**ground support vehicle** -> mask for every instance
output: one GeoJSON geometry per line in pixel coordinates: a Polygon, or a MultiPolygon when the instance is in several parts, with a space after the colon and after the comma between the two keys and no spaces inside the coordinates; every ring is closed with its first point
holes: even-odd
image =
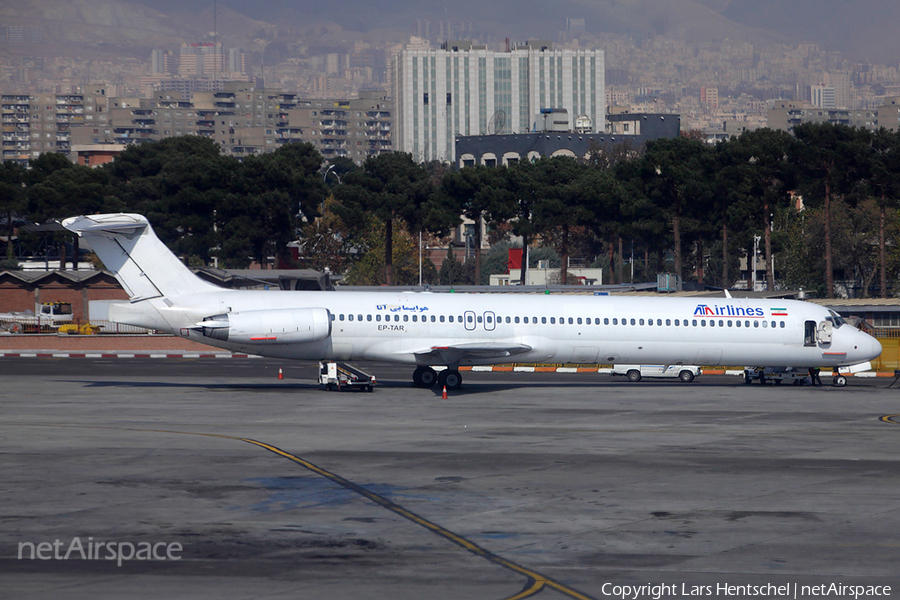
{"type": "Polygon", "coordinates": [[[319,383],[329,391],[336,389],[340,391],[349,389],[362,390],[372,392],[376,383],[376,377],[346,363],[339,362],[321,361],[319,365],[319,383]]]}
{"type": "Polygon", "coordinates": [[[11,333],[36,333],[56,331],[62,324],[71,324],[73,320],[72,307],[70,303],[58,302],[49,302],[45,303],[36,303],[34,313],[30,310],[18,312],[0,313],[0,331],[11,333]]]}
{"type": "Polygon", "coordinates": [[[625,376],[630,382],[639,382],[643,377],[654,378],[679,378],[682,382],[689,383],[702,372],[699,366],[673,364],[675,365],[614,365],[610,375],[625,376]]]}

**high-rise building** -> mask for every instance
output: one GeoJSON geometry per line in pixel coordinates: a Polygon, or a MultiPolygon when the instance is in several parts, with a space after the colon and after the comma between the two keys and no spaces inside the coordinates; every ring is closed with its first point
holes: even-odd
{"type": "Polygon", "coordinates": [[[180,49],[178,74],[183,77],[192,76],[219,77],[225,70],[225,59],[221,43],[201,42],[202,43],[183,44],[180,49]]]}
{"type": "Polygon", "coordinates": [[[831,109],[838,108],[836,100],[836,91],[834,87],[826,86],[811,86],[811,103],[813,107],[831,109]]]}
{"type": "Polygon", "coordinates": [[[700,102],[705,108],[713,110],[719,108],[719,96],[717,87],[701,87],[700,92],[700,102]]]}
{"type": "Polygon", "coordinates": [[[151,75],[169,75],[173,73],[174,69],[174,58],[171,51],[159,49],[155,49],[151,51],[151,75]]]}
{"type": "Polygon", "coordinates": [[[228,59],[227,70],[231,73],[238,73],[242,74],[246,72],[245,55],[242,49],[238,48],[230,48],[228,51],[228,59]]]}
{"type": "Polygon", "coordinates": [[[392,70],[394,109],[395,150],[411,153],[416,161],[455,161],[455,140],[457,136],[524,133],[534,130],[542,110],[565,109],[572,119],[587,116],[594,132],[605,131],[605,63],[603,50],[554,50],[549,42],[531,41],[504,51],[493,51],[466,41],[445,43],[439,50],[422,45],[408,46],[393,58],[392,70]]]}

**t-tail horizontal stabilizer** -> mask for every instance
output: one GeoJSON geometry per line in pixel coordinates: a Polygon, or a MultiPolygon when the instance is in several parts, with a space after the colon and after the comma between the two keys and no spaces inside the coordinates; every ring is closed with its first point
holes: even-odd
{"type": "Polygon", "coordinates": [[[98,256],[106,268],[114,274],[133,302],[156,297],[206,292],[220,289],[195,276],[158,238],[147,220],[142,215],[117,213],[72,217],[62,221],[63,227],[77,234],[98,256]]]}

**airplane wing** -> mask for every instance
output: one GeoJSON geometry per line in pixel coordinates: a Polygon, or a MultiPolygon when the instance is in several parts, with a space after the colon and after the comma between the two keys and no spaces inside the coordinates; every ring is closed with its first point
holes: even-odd
{"type": "Polygon", "coordinates": [[[415,352],[416,356],[427,357],[435,360],[426,361],[436,364],[454,364],[464,359],[485,359],[504,358],[528,352],[533,347],[522,344],[474,343],[443,346],[434,346],[428,350],[420,352],[415,352]]]}

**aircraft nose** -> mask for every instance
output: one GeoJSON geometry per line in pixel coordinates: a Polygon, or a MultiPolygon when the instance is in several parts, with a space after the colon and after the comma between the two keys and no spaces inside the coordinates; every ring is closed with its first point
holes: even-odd
{"type": "Polygon", "coordinates": [[[876,338],[869,336],[869,351],[867,354],[868,360],[874,360],[878,358],[881,354],[883,350],[882,346],[876,338]]]}

